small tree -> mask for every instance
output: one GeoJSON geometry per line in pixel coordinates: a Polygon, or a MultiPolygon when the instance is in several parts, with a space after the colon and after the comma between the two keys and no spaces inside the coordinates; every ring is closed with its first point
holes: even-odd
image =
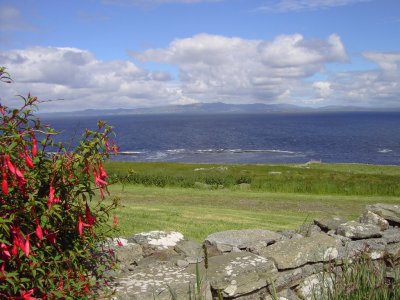
{"type": "MultiPolygon", "coordinates": [[[[99,280],[106,269],[111,266],[112,261],[102,254],[99,244],[111,236],[116,224],[109,224],[110,211],[117,206],[117,201],[104,201],[107,190],[107,174],[103,167],[104,160],[108,158],[112,151],[117,152],[117,146],[109,141],[112,128],[99,120],[97,131],[86,130],[78,146],[70,152],[60,143],[55,143],[52,138],[57,132],[33,116],[38,100],[30,94],[26,97],[19,96],[24,102],[20,109],[12,109],[0,104],[0,168],[1,176],[0,211],[0,299],[75,299],[92,297],[99,280]],[[100,195],[100,200],[92,200],[97,190],[100,195]]],[[[0,81],[10,83],[11,79],[4,67],[0,67],[0,81]]]]}

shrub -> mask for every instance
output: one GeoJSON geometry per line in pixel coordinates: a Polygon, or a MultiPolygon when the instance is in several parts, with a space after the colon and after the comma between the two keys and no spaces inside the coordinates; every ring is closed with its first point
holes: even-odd
{"type": "MultiPolygon", "coordinates": [[[[19,96],[23,101],[22,108],[12,109],[0,104],[0,166],[2,186],[0,196],[0,298],[11,299],[76,299],[93,297],[99,281],[104,271],[112,265],[112,261],[100,253],[99,243],[111,235],[116,224],[109,224],[108,220],[112,209],[116,207],[116,201],[108,202],[104,201],[107,190],[107,174],[103,167],[103,162],[113,150],[117,150],[115,144],[110,145],[109,138],[112,128],[99,120],[97,132],[86,130],[78,146],[71,151],[67,151],[62,144],[53,142],[52,138],[56,132],[33,116],[38,100],[30,94],[26,97],[19,96]],[[101,195],[101,200],[91,201],[97,192],[101,195]]],[[[0,78],[2,82],[12,82],[4,67],[0,66],[0,78]]]]}

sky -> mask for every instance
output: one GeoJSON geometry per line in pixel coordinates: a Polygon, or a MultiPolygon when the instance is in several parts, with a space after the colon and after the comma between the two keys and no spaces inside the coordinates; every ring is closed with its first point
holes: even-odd
{"type": "Polygon", "coordinates": [[[40,111],[44,112],[98,109],[147,107],[204,102],[246,103],[285,103],[312,107],[339,105],[387,108],[400,107],[400,0],[68,0],[22,0],[16,1],[0,0],[0,66],[5,66],[14,80],[12,84],[2,84],[0,91],[0,102],[10,106],[18,106],[18,95],[25,95],[30,92],[41,100],[40,111]]]}

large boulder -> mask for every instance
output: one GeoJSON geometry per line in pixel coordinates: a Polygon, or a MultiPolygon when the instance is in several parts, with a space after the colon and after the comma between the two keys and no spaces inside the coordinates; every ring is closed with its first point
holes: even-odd
{"type": "Polygon", "coordinates": [[[198,243],[194,241],[188,240],[183,240],[181,241],[180,241],[175,245],[174,250],[179,254],[183,256],[184,256],[185,260],[188,263],[195,263],[202,262],[204,258],[204,252],[201,244],[198,243]]]}
{"type": "Polygon", "coordinates": [[[176,295],[177,299],[189,299],[190,285],[194,286],[197,277],[192,273],[187,272],[184,268],[169,266],[161,264],[157,264],[150,267],[138,267],[134,272],[127,274],[123,274],[114,280],[116,294],[113,299],[124,300],[132,299],[135,300],[152,300],[156,299],[163,300],[171,299],[172,295],[176,295]]]}
{"type": "Polygon", "coordinates": [[[341,235],[348,238],[355,239],[364,239],[371,238],[380,237],[382,236],[380,227],[376,225],[370,224],[362,224],[358,222],[354,221],[349,221],[349,222],[339,225],[337,229],[337,234],[341,235]]]}
{"type": "Polygon", "coordinates": [[[386,243],[385,239],[381,238],[377,238],[373,239],[368,239],[356,240],[348,242],[344,247],[339,248],[338,259],[344,261],[351,262],[362,255],[368,255],[372,259],[379,259],[384,257],[387,243],[386,243]]]}
{"type": "Polygon", "coordinates": [[[327,299],[329,294],[331,294],[334,287],[334,278],[330,276],[323,272],[311,275],[304,280],[296,289],[296,291],[300,299],[306,300],[323,299],[327,299]]]}
{"type": "Polygon", "coordinates": [[[280,241],[267,247],[260,252],[261,256],[272,259],[276,264],[279,270],[291,269],[299,267],[309,263],[327,262],[336,258],[338,254],[337,243],[335,239],[325,234],[320,233],[301,239],[280,241]]]}
{"type": "MultiPolygon", "coordinates": [[[[208,259],[207,279],[210,283],[211,287],[214,291],[220,290],[224,297],[234,298],[251,293],[256,292],[261,289],[266,289],[267,285],[272,281],[277,272],[277,270],[274,264],[271,260],[246,252],[234,252],[223,255],[215,256],[208,259]]],[[[187,269],[194,273],[196,266],[191,266],[187,269]]],[[[204,267],[201,265],[202,269],[201,273],[205,273],[204,267]]]]}
{"type": "Polygon", "coordinates": [[[360,223],[376,225],[377,226],[383,231],[388,229],[389,227],[389,222],[380,216],[372,212],[367,210],[360,216],[358,220],[360,223]]]}
{"type": "Polygon", "coordinates": [[[382,232],[382,236],[384,240],[385,239],[388,244],[393,243],[400,243],[400,229],[398,228],[389,228],[389,229],[382,232]]]}
{"type": "Polygon", "coordinates": [[[318,219],[315,219],[314,222],[317,225],[324,231],[327,232],[332,230],[336,231],[339,226],[340,225],[347,222],[346,220],[340,217],[336,216],[331,216],[322,218],[318,219]]]}
{"type": "Polygon", "coordinates": [[[393,205],[385,204],[377,203],[379,204],[368,205],[366,208],[367,210],[372,212],[380,216],[388,221],[397,225],[400,225],[400,205],[393,205]]]}
{"type": "Polygon", "coordinates": [[[308,264],[302,267],[285,271],[279,272],[274,281],[273,284],[275,291],[280,291],[284,289],[289,288],[296,286],[300,283],[306,278],[313,274],[318,273],[323,271],[324,267],[324,263],[317,263],[315,264],[308,264]]]}
{"type": "Polygon", "coordinates": [[[247,230],[231,230],[219,232],[210,235],[206,238],[205,243],[206,246],[211,255],[216,254],[220,254],[226,252],[245,250],[254,247],[258,248],[261,246],[266,246],[275,242],[283,239],[284,237],[278,233],[271,231],[267,230],[253,229],[247,230]]]}
{"type": "Polygon", "coordinates": [[[159,250],[164,249],[177,246],[176,245],[179,241],[184,240],[184,236],[179,232],[167,231],[169,232],[163,231],[152,231],[150,232],[144,232],[136,234],[127,240],[130,242],[134,242],[144,247],[151,247],[159,250]]]}

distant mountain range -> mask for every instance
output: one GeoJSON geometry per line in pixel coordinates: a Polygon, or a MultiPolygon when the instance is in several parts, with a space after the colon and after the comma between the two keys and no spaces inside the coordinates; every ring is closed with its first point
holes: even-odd
{"type": "Polygon", "coordinates": [[[288,104],[264,104],[260,103],[248,104],[229,104],[218,102],[214,103],[199,103],[184,105],[175,105],[146,108],[125,109],[121,108],[113,109],[89,109],[80,111],[66,112],[44,113],[39,115],[46,116],[99,116],[122,115],[171,114],[243,114],[247,113],[251,114],[274,113],[302,113],[325,112],[355,112],[378,111],[400,111],[400,108],[384,108],[370,108],[351,106],[328,106],[317,108],[304,107],[288,104]]]}

